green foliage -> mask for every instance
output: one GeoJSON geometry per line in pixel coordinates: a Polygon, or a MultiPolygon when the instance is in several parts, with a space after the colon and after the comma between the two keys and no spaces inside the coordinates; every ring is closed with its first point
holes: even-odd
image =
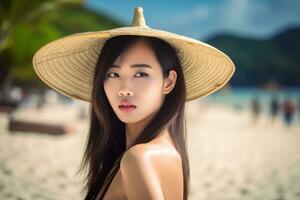
{"type": "MultiPolygon", "coordinates": [[[[45,44],[66,35],[72,34],[77,32],[96,31],[122,26],[119,22],[112,20],[108,17],[89,10],[82,5],[82,3],[54,4],[44,4],[43,7],[47,11],[39,12],[35,10],[41,5],[37,2],[59,2],[57,1],[14,1],[10,6],[16,6],[11,13],[22,12],[26,13],[26,8],[40,14],[32,15],[32,20],[25,20],[12,17],[10,19],[14,18],[14,20],[10,20],[15,23],[9,34],[9,45],[0,50],[0,75],[0,85],[9,73],[15,82],[26,82],[39,81],[39,80],[33,69],[32,60],[34,53],[45,44]],[[25,10],[19,7],[26,6],[25,10]],[[17,4],[20,2],[24,3],[21,5],[17,4]]],[[[0,11],[10,8],[9,5],[0,5],[0,11]]],[[[2,17],[5,13],[1,12],[1,21],[3,25],[4,20],[2,17]]],[[[1,31],[1,35],[5,32],[1,31]]]]}

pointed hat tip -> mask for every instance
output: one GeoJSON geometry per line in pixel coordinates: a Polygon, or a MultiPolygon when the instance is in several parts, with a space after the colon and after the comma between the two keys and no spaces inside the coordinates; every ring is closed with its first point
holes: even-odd
{"type": "Polygon", "coordinates": [[[140,6],[139,6],[135,8],[134,12],[134,16],[132,21],[131,26],[140,26],[149,27],[146,24],[146,23],[143,13],[143,8],[140,6]]]}
{"type": "Polygon", "coordinates": [[[143,7],[139,6],[135,8],[135,12],[143,12],[143,7]]]}

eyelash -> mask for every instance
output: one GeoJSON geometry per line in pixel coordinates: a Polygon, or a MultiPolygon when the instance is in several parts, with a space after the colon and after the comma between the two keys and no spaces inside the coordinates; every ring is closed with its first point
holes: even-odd
{"type": "MultiPolygon", "coordinates": [[[[149,75],[147,73],[143,72],[136,72],[139,73],[140,73],[145,75],[137,78],[147,77],[149,75]]],[[[116,73],[114,72],[109,72],[111,73],[107,73],[107,77],[110,78],[114,78],[116,77],[112,77],[108,76],[112,73],[116,73]]]]}

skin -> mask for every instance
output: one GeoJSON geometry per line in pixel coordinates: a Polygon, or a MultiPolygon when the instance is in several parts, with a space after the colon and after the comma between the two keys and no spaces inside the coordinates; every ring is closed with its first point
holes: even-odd
{"type": "Polygon", "coordinates": [[[134,139],[139,135],[141,131],[149,122],[153,116],[160,108],[166,95],[174,88],[177,76],[176,71],[172,70],[169,72],[169,76],[164,80],[159,62],[157,60],[151,48],[143,41],[139,41],[126,52],[119,56],[113,64],[116,65],[121,66],[121,68],[116,68],[112,67],[107,73],[107,77],[104,82],[104,89],[108,99],[114,111],[120,120],[126,124],[126,146],[129,147],[134,139]],[[133,104],[137,106],[134,111],[127,113],[121,111],[118,106],[121,104],[121,100],[125,98],[127,99],[133,104]],[[146,64],[151,66],[152,68],[141,67],[137,68],[131,68],[132,64],[146,64]],[[149,74],[146,77],[144,73],[149,74]]]}
{"type": "MultiPolygon", "coordinates": [[[[149,122],[154,115],[160,108],[164,100],[166,94],[172,91],[175,85],[177,76],[176,71],[170,70],[168,77],[164,80],[161,67],[152,50],[145,41],[139,41],[115,60],[114,65],[120,66],[120,68],[111,68],[107,73],[107,77],[104,83],[104,89],[108,99],[114,111],[120,120],[125,123],[126,129],[126,146],[129,147],[142,130],[149,122]],[[122,112],[118,106],[124,98],[128,99],[131,103],[137,106],[132,112],[122,112]],[[132,64],[148,64],[151,68],[142,67],[132,68],[132,64]]],[[[181,159],[172,141],[168,130],[164,130],[158,136],[148,143],[135,145],[129,148],[124,154],[121,160],[120,166],[120,170],[114,178],[106,194],[104,199],[110,199],[147,200],[154,199],[158,200],[163,199],[178,200],[183,198],[183,181],[181,159]]]]}
{"type": "Polygon", "coordinates": [[[168,147],[168,145],[163,146],[159,144],[155,145],[156,144],[148,145],[140,144],[135,146],[134,146],[128,151],[124,155],[121,161],[120,167],[122,176],[123,186],[126,193],[126,198],[129,200],[137,200],[141,199],[146,200],[183,200],[183,181],[181,161],[179,154],[175,151],[168,147]]]}

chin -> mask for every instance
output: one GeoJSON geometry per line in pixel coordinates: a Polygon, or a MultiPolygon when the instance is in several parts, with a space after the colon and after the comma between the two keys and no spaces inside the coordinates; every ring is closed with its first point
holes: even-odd
{"type": "MultiPolygon", "coordinates": [[[[124,123],[136,123],[142,121],[144,118],[145,120],[145,115],[141,116],[137,116],[137,114],[133,112],[129,113],[124,113],[121,111],[120,110],[117,114],[118,119],[124,123]]],[[[140,113],[139,115],[141,115],[140,113]]]]}
{"type": "Polygon", "coordinates": [[[115,112],[115,113],[119,120],[125,123],[131,123],[136,121],[138,120],[133,120],[137,117],[133,115],[135,115],[134,112],[128,113],[123,112],[119,110],[118,110],[116,111],[115,112]]]}
{"type": "Polygon", "coordinates": [[[135,123],[141,121],[139,120],[138,120],[132,117],[128,116],[120,116],[122,117],[118,116],[119,120],[123,122],[124,123],[128,124],[129,123],[135,123]]]}

